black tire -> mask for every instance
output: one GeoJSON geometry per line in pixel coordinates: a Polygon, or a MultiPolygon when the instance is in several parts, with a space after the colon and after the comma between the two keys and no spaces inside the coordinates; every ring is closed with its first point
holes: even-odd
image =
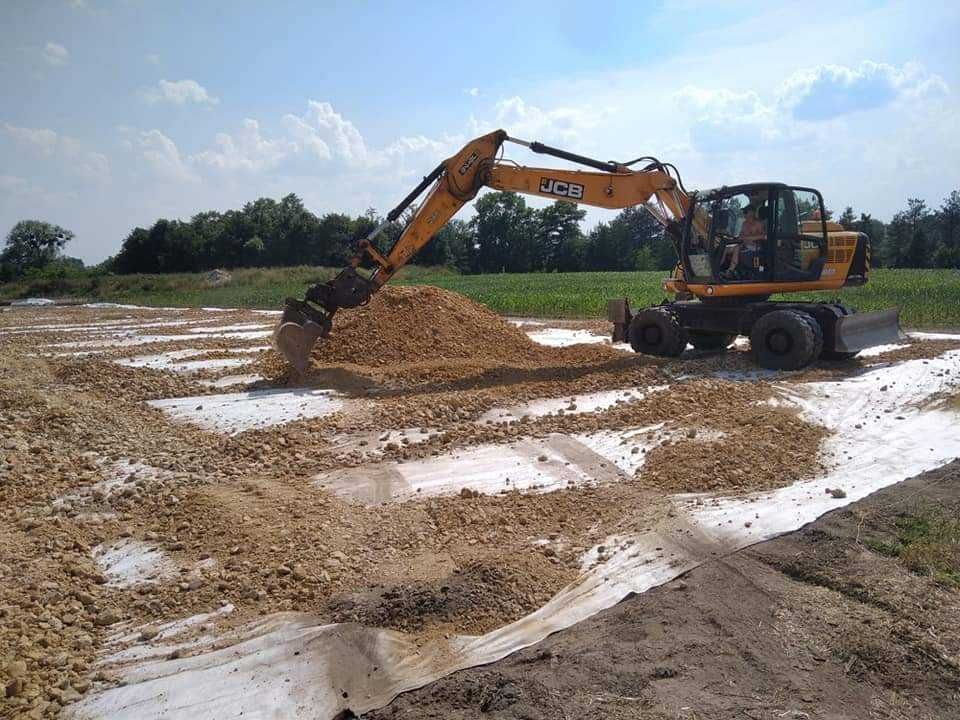
{"type": "Polygon", "coordinates": [[[698,330],[687,330],[689,341],[697,350],[705,352],[711,352],[722,351],[728,348],[734,340],[736,336],[732,334],[713,332],[698,330]]]}
{"type": "Polygon", "coordinates": [[[798,370],[808,365],[816,359],[817,346],[817,334],[814,329],[815,321],[806,313],[793,310],[777,310],[761,317],[753,326],[750,336],[752,353],[757,364],[764,368],[782,370],[798,370]]]}
{"type": "Polygon", "coordinates": [[[668,309],[660,307],[643,309],[634,316],[629,327],[628,335],[630,343],[635,352],[664,357],[675,357],[680,355],[686,347],[687,341],[687,334],[675,317],[668,309]]]}
{"type": "Polygon", "coordinates": [[[822,328],[814,316],[801,311],[796,311],[803,316],[804,320],[811,328],[814,334],[814,348],[811,363],[821,357],[823,353],[823,344],[824,344],[822,328]]]}

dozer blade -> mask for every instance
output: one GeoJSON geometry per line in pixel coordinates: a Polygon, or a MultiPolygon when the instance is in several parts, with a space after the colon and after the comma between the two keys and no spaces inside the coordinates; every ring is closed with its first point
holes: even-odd
{"type": "Polygon", "coordinates": [[[899,328],[899,307],[893,309],[870,313],[854,313],[838,319],[835,326],[835,351],[840,352],[857,352],[873,346],[896,343],[900,342],[904,337],[899,328]]]}
{"type": "Polygon", "coordinates": [[[273,339],[274,346],[299,373],[305,373],[310,363],[310,354],[317,340],[325,334],[322,325],[309,320],[301,324],[290,321],[279,323],[274,332],[273,339]]]}

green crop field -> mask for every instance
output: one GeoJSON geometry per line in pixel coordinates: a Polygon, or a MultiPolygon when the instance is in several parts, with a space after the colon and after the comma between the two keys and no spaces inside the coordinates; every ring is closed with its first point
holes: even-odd
{"type": "MultiPolygon", "coordinates": [[[[307,285],[333,276],[329,268],[294,267],[290,268],[241,269],[232,272],[232,280],[220,286],[211,285],[204,274],[139,275],[106,275],[78,274],[72,277],[24,280],[0,286],[0,299],[34,296],[68,297],[159,306],[198,306],[279,308],[286,296],[300,296],[307,285]]],[[[660,286],[664,272],[603,272],[530,274],[460,275],[444,269],[406,267],[394,282],[400,284],[430,284],[460,292],[502,314],[537,317],[591,318],[604,316],[607,298],[628,297],[634,307],[660,302],[665,296],[660,286]]],[[[897,306],[902,310],[902,323],[908,327],[960,327],[960,270],[886,270],[882,269],[873,272],[865,287],[845,289],[837,293],[815,293],[792,295],[791,299],[827,300],[836,298],[862,312],[897,306]]]]}

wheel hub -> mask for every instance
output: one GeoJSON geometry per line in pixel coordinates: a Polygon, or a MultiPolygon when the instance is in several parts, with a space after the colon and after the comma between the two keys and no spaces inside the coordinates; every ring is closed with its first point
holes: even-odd
{"type": "Polygon", "coordinates": [[[642,332],[642,336],[645,343],[651,346],[658,346],[662,341],[662,333],[659,327],[654,325],[650,325],[643,328],[642,332]]]}
{"type": "Polygon", "coordinates": [[[778,355],[785,355],[791,350],[793,343],[789,333],[781,329],[774,329],[767,337],[766,343],[769,350],[778,355]]]}

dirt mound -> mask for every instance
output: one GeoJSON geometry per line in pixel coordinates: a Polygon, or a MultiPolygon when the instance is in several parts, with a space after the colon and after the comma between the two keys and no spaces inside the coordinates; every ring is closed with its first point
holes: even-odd
{"type": "Polygon", "coordinates": [[[435,583],[410,583],[381,588],[373,592],[344,594],[330,599],[329,606],[336,622],[360,622],[367,625],[390,628],[408,632],[419,632],[428,627],[439,626],[462,632],[480,634],[518,619],[545,603],[553,595],[554,587],[572,579],[576,573],[550,564],[544,556],[533,556],[540,561],[531,560],[524,566],[511,567],[500,558],[495,562],[476,560],[455,569],[451,575],[435,583]],[[556,576],[555,582],[544,583],[545,576],[556,576]]]}
{"type": "MultiPolygon", "coordinates": [[[[534,342],[523,331],[487,308],[455,292],[430,286],[387,286],[377,293],[366,306],[337,313],[330,336],[317,344],[311,355],[315,367],[347,364],[378,368],[402,365],[463,360],[518,364],[541,361],[559,354],[534,342]]],[[[608,355],[614,352],[608,348],[595,348],[608,355]]]]}
{"type": "Polygon", "coordinates": [[[337,314],[330,336],[313,350],[314,364],[353,363],[374,367],[434,359],[483,358],[503,360],[528,360],[536,357],[539,349],[523,332],[487,308],[457,293],[430,286],[388,286],[379,291],[366,306],[337,314]]]}

